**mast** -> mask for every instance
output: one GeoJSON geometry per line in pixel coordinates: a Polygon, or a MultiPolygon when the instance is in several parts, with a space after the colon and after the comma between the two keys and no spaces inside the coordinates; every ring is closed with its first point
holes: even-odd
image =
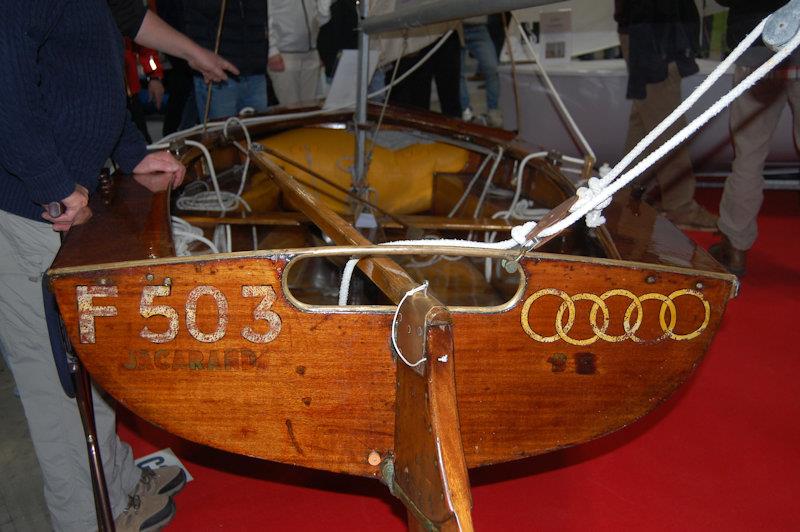
{"type": "Polygon", "coordinates": [[[364,193],[366,178],[366,170],[365,149],[367,126],[367,94],[369,83],[369,35],[361,27],[369,12],[368,0],[357,0],[357,6],[361,23],[358,30],[358,50],[357,93],[355,117],[356,147],[354,162],[353,181],[354,192],[360,196],[364,193]]]}

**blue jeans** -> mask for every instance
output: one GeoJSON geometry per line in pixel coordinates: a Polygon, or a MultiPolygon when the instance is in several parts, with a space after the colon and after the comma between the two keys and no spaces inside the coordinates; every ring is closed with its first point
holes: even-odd
{"type": "Polygon", "coordinates": [[[465,64],[467,51],[478,61],[479,72],[483,73],[485,78],[487,105],[489,110],[498,109],[499,85],[497,53],[486,24],[478,24],[476,25],[464,25],[465,48],[462,48],[460,92],[461,109],[466,109],[470,103],[466,80],[465,64]]]}
{"type": "MultiPolygon", "coordinates": [[[[246,107],[252,107],[257,113],[267,110],[267,84],[265,73],[257,75],[242,75],[235,77],[229,77],[226,81],[212,84],[211,99],[209,114],[210,119],[233,116],[246,107]]],[[[194,83],[196,104],[200,120],[204,117],[207,92],[207,86],[201,76],[194,76],[194,83]]]]}

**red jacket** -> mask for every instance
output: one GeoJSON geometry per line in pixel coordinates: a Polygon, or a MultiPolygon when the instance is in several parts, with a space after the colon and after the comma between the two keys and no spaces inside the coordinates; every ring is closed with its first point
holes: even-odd
{"type": "Polygon", "coordinates": [[[144,76],[150,78],[163,79],[164,72],[157,51],[143,47],[135,43],[129,38],[125,37],[125,50],[124,54],[125,66],[126,82],[129,94],[137,94],[142,88],[140,80],[140,68],[144,76]]]}

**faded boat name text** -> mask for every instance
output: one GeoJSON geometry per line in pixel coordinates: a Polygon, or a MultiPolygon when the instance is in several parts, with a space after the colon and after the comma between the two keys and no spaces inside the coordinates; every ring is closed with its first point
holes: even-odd
{"type": "Polygon", "coordinates": [[[244,348],[233,348],[229,349],[202,350],[188,349],[158,349],[154,350],[142,349],[129,350],[127,359],[120,366],[125,370],[156,370],[169,371],[192,370],[233,371],[265,371],[268,367],[268,357],[265,351],[258,352],[244,348]]]}

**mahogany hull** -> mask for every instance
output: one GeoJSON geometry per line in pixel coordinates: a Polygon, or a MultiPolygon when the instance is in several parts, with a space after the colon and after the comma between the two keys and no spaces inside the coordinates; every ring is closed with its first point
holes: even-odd
{"type": "MultiPolygon", "coordinates": [[[[296,465],[376,477],[380,468],[369,463],[370,452],[383,456],[393,448],[396,362],[390,343],[392,308],[362,307],[309,309],[287,294],[283,279],[289,259],[308,254],[309,250],[166,259],[51,271],[52,283],[73,344],[85,366],[101,386],[137,415],[184,438],[233,452],[296,465]]],[[[702,358],[718,326],[732,289],[729,275],[612,260],[532,254],[521,261],[525,274],[524,288],[506,307],[498,309],[452,309],[456,388],[462,440],[468,467],[517,459],[588,441],[632,423],[666,399],[691,373],[702,358]]]]}

